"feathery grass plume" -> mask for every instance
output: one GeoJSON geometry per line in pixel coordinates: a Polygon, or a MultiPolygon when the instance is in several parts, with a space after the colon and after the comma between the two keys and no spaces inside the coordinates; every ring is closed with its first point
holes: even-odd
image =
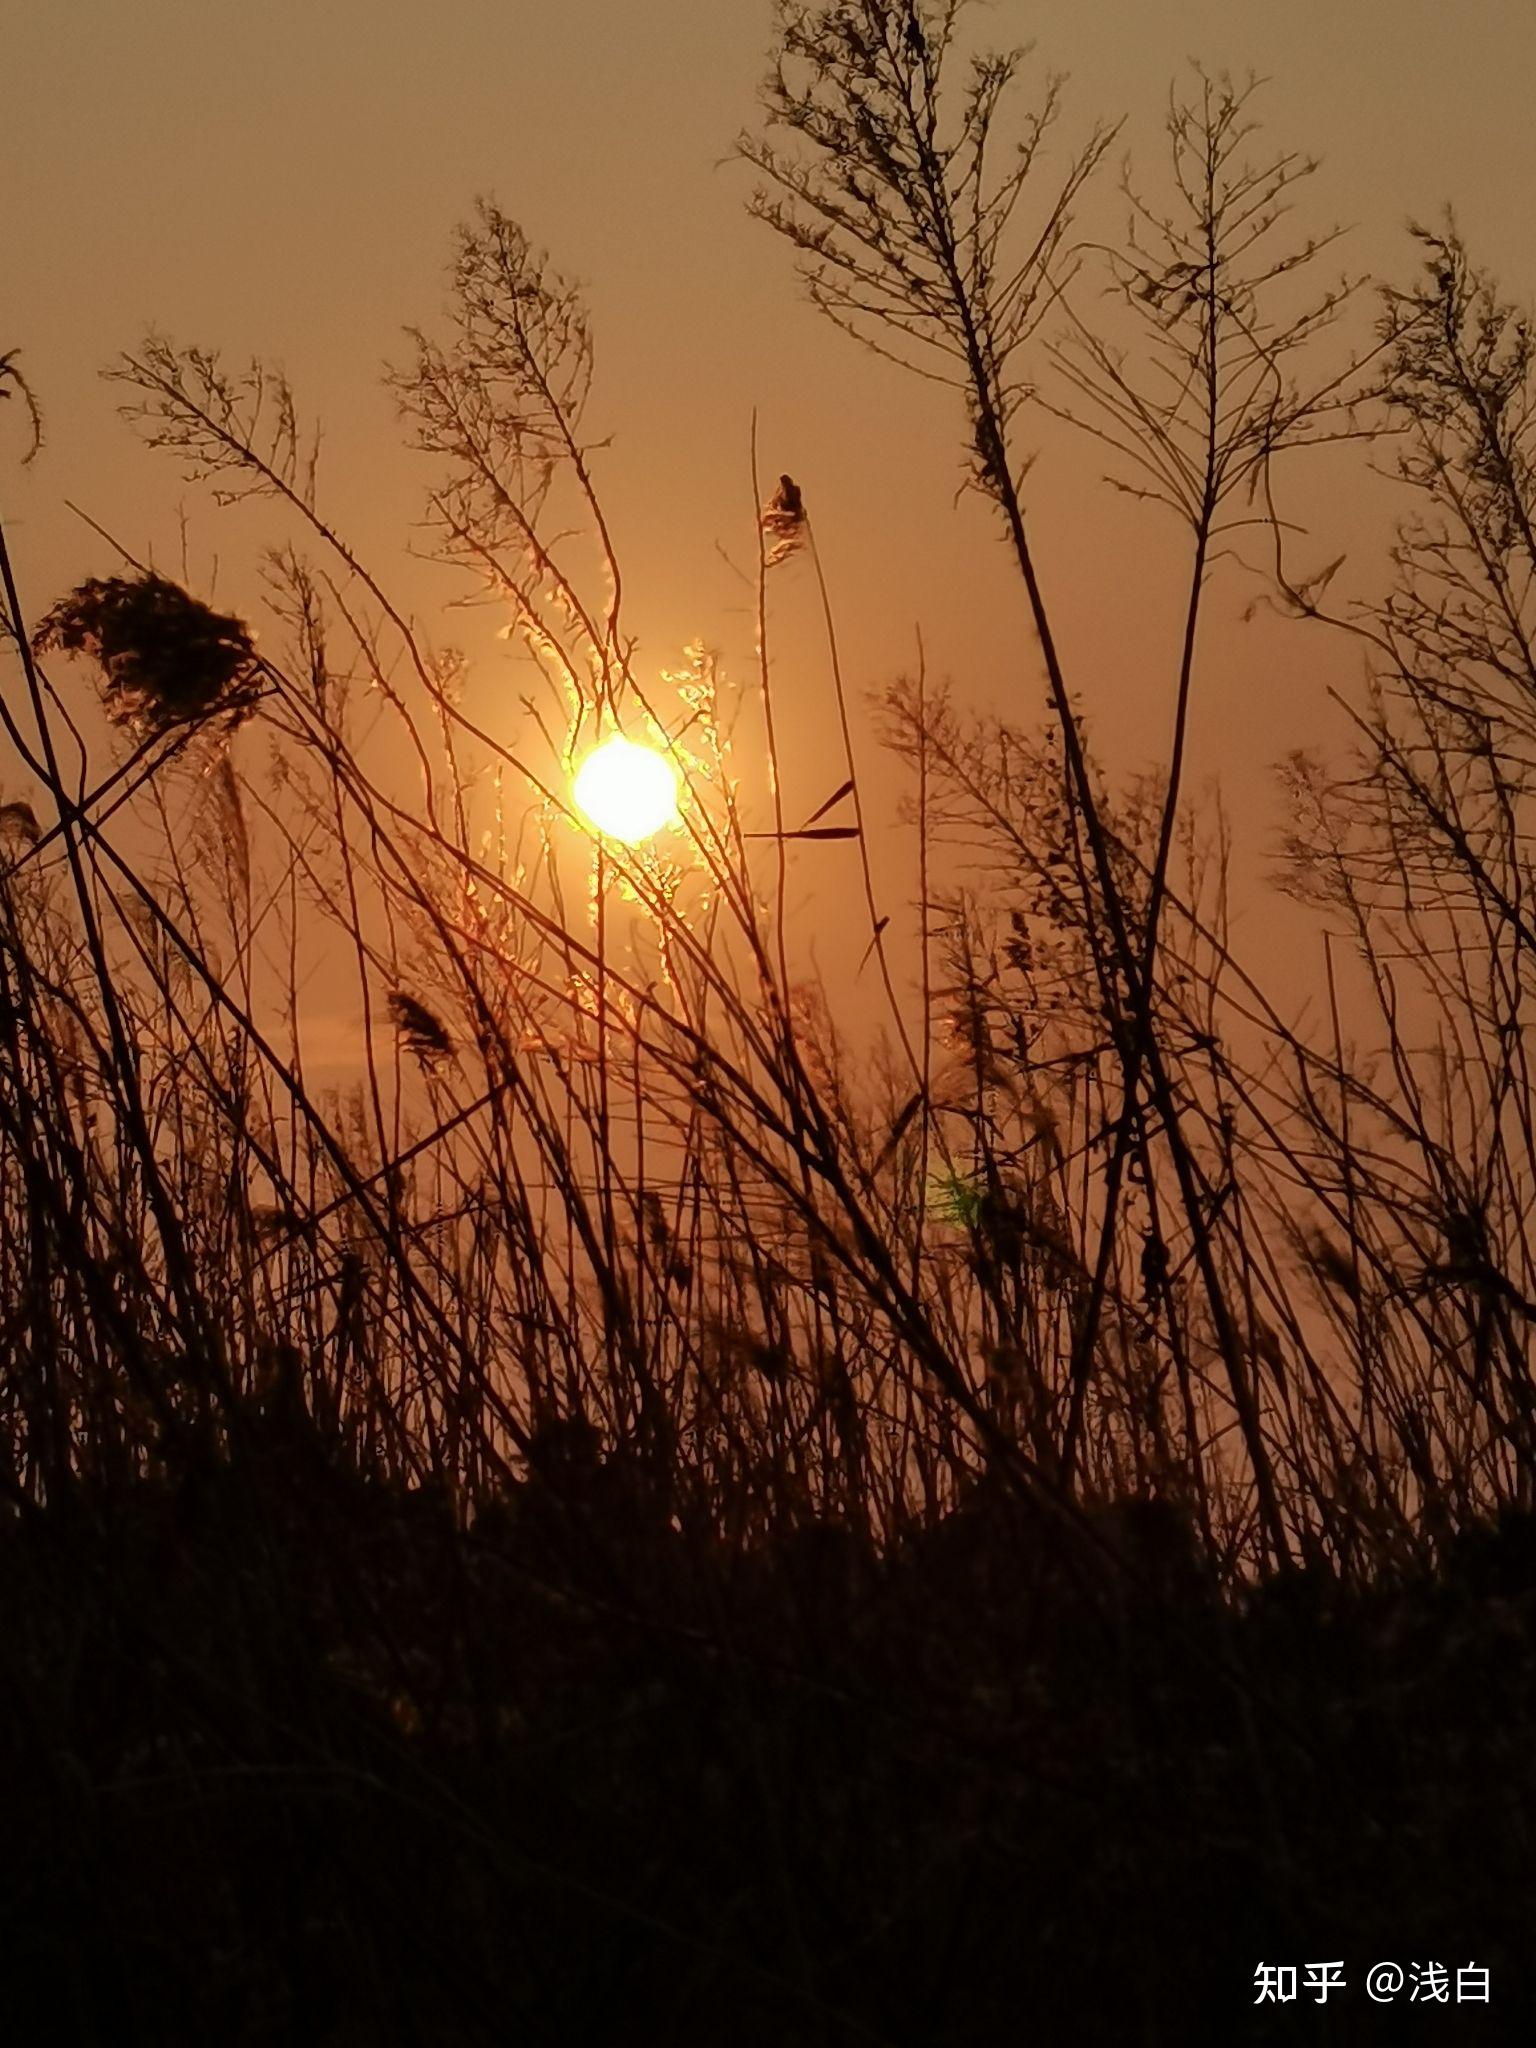
{"type": "Polygon", "coordinates": [[[217,613],[170,580],[149,572],[130,578],[89,579],[71,591],[46,614],[33,637],[34,652],[85,652],[99,664],[105,677],[104,700],[110,718],[151,733],[219,717],[232,727],[248,716],[263,692],[251,630],[235,616],[217,613]]]}
{"type": "Polygon", "coordinates": [[[453,1050],[452,1038],[443,1024],[424,1004],[408,994],[397,991],[390,994],[387,1000],[389,1014],[402,1043],[414,1054],[424,1067],[433,1067],[450,1056],[453,1050]]]}
{"type": "Polygon", "coordinates": [[[33,847],[40,841],[41,829],[33,807],[29,801],[19,799],[0,803],[0,842],[11,841],[33,847]]]}
{"type": "Polygon", "coordinates": [[[805,527],[805,512],[800,488],[786,473],[780,477],[779,486],[764,508],[761,517],[762,530],[766,542],[765,567],[774,567],[797,551],[803,542],[805,527]]]}

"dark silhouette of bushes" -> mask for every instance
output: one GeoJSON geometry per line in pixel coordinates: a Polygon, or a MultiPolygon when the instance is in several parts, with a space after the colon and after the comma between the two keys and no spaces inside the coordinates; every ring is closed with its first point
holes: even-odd
{"type": "Polygon", "coordinates": [[[1346,1958],[1349,2041],[1404,2040],[1402,2012],[1368,2010],[1358,1980],[1382,1956],[1478,1960],[1494,1973],[1490,2014],[1459,2014],[1457,2040],[1513,2039],[1531,1906],[1536,1656],[1532,1521],[1515,1515],[1460,1542],[1439,1575],[1354,1592],[1299,1574],[1255,1588],[1240,1610],[1183,1568],[1150,1569],[1169,1532],[1086,1557],[999,1490],[883,1555],[847,1529],[812,1524],[749,1552],[684,1543],[621,1460],[599,1460],[569,1487],[535,1473],[459,1529],[445,1499],[339,1475],[330,1490],[217,1462],[186,1483],[73,1502],[9,1527],[0,1541],[0,1612],[8,1702],[0,1770],[10,1846],[0,1898],[13,1996],[50,1994],[57,2042],[570,2042],[629,2034],[666,2041],[968,2043],[1015,2037],[1090,2044],[1278,2040],[1316,2014],[1252,2006],[1259,1960],[1346,1958]]]}

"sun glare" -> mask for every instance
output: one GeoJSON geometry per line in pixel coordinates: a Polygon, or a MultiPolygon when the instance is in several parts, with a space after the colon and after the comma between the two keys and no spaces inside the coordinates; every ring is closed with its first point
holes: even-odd
{"type": "Polygon", "coordinates": [[[677,816],[678,781],[671,763],[659,751],[616,734],[588,755],[575,776],[572,794],[578,810],[602,835],[633,845],[653,835],[677,816]]]}

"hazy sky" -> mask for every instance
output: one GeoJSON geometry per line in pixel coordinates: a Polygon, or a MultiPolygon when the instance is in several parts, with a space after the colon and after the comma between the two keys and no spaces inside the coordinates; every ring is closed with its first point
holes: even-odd
{"type": "MultiPolygon", "coordinates": [[[[751,176],[723,159],[752,111],[770,25],[759,1],[449,0],[430,8],[395,0],[134,0],[5,1],[3,25],[3,348],[18,347],[48,415],[48,450],[27,476],[0,479],[32,613],[111,555],[61,507],[74,497],[126,540],[175,565],[177,476],[118,423],[96,368],[152,321],[175,337],[282,359],[304,404],[328,423],[321,487],[330,513],[427,614],[454,585],[401,556],[427,474],[399,445],[377,371],[408,320],[430,322],[440,305],[449,232],[478,192],[489,192],[589,288],[600,357],[591,423],[616,437],[603,472],[646,664],[665,666],[698,634],[745,670],[752,646],[743,594],[715,545],[745,561],[752,549],[747,430],[756,406],[765,476],[792,471],[813,509],[854,687],[879,683],[908,660],[921,622],[933,668],[978,702],[1038,708],[1038,665],[1020,650],[1021,611],[983,506],[957,494],[961,424],[942,391],[903,378],[821,325],[799,299],[787,250],[742,214],[751,176]]],[[[1302,206],[1304,226],[1356,223],[1347,261],[1404,273],[1403,221],[1454,200],[1474,250],[1517,296],[1536,290],[1530,221],[1536,162],[1528,89],[1536,71],[1536,8],[1506,0],[1112,0],[1069,6],[998,0],[983,10],[995,41],[1036,40],[1038,63],[1071,74],[1063,136],[1123,112],[1126,146],[1154,178],[1166,84],[1188,56],[1273,79],[1261,105],[1270,139],[1324,158],[1302,206]]],[[[1165,726],[1176,591],[1158,573],[1179,558],[1176,533],[1095,487],[1101,460],[1041,420],[1028,504],[1070,666],[1106,752],[1125,762],[1156,752],[1165,726]]],[[[1350,674],[1348,650],[1289,628],[1235,623],[1252,585],[1221,583],[1195,737],[1198,765],[1224,764],[1252,840],[1263,763],[1317,732],[1322,682],[1350,674]]],[[[804,742],[792,802],[825,795],[834,730],[806,578],[781,586],[786,708],[804,742]]],[[[260,521],[219,528],[191,500],[193,576],[232,594],[260,521]]],[[[506,658],[492,615],[461,615],[440,630],[466,647],[493,695],[506,658]]],[[[1339,552],[1366,499],[1323,497],[1317,559],[1339,552]]]]}

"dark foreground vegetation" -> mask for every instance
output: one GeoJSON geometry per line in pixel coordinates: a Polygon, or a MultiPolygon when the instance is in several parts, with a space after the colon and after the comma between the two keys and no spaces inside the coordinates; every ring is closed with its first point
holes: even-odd
{"type": "Polygon", "coordinates": [[[0,1563],[7,1853],[1,1885],[8,1999],[49,2019],[38,2040],[103,2044],[679,2042],[893,2044],[1528,2040],[1536,1775],[1536,1525],[1522,1516],[1460,1538],[1435,1574],[1352,1594],[1304,1573],[1256,1589],[1239,1611],[1217,1599],[1177,1523],[1154,1512],[1100,1515],[1086,1547],[1006,1496],[978,1496],[881,1559],[847,1530],[815,1523],[751,1551],[690,1543],[640,1472],[567,1446],[462,1532],[432,1494],[391,1491],[292,1452],[107,1500],[82,1495],[5,1538],[0,1563]],[[1490,2007],[1372,2007],[1363,1972],[1386,1958],[1488,1966],[1490,2007]],[[1347,1967],[1330,2005],[1253,2006],[1257,1963],[1333,1959],[1347,1967]]]}
{"type": "MultiPolygon", "coordinates": [[[[491,202],[458,237],[443,336],[417,332],[392,387],[434,475],[428,530],[506,624],[522,666],[481,676],[427,635],[350,548],[321,498],[314,441],[283,378],[155,335],[113,367],[129,417],[219,504],[250,499],[280,527],[239,617],[122,550],[30,617],[0,532],[6,660],[0,866],[0,1970],[6,2039],[60,2043],[1137,2044],[1529,2039],[1536,1565],[1536,1098],[1527,1053],[1536,971],[1536,340],[1446,227],[1421,234],[1407,287],[1310,283],[1333,238],[1292,227],[1303,160],[1253,143],[1249,91],[1198,74],[1170,100],[1162,165],[1123,190],[1128,228],[1087,232],[1111,132],[1053,158],[1057,89],[1017,111],[1018,56],[969,53],[951,0],[780,7],[753,211],[796,248],[818,307],[952,389],[972,489],[1026,601],[1017,717],[979,719],[919,664],[876,699],[913,828],[885,869],[806,482],[757,491],[754,671],[744,684],[700,644],[671,672],[639,658],[596,482],[592,338],[580,294],[491,202]],[[1291,760],[1281,882],[1314,921],[1280,1000],[1233,950],[1226,820],[1183,788],[1213,592],[1245,548],[1248,597],[1361,651],[1348,748],[1291,760]],[[1164,771],[1111,788],[1038,571],[1023,419],[1046,411],[1187,542],[1176,643],[1139,656],[1170,707],[1164,771]],[[1394,471],[1406,510],[1374,563],[1303,564],[1298,512],[1315,443],[1394,471]],[[573,768],[614,733],[666,757],[681,792],[676,820],[633,843],[567,801],[573,768]],[[832,789],[795,785],[809,742],[775,714],[777,619],[797,603],[823,628],[832,789]],[[823,989],[785,912],[798,860],[814,860],[864,964],[823,989]],[[1389,1962],[1451,1972],[1451,2003],[1371,2002],[1364,1972],[1389,1962]],[[1257,1970],[1339,1962],[1328,2003],[1257,2004],[1257,1970]],[[340,1017],[352,1060],[340,1083],[313,1050],[340,1017]],[[1489,1972],[1488,2007],[1454,1996],[1469,1969],[1489,1972]]],[[[0,393],[34,403],[9,355],[0,393]]]]}

